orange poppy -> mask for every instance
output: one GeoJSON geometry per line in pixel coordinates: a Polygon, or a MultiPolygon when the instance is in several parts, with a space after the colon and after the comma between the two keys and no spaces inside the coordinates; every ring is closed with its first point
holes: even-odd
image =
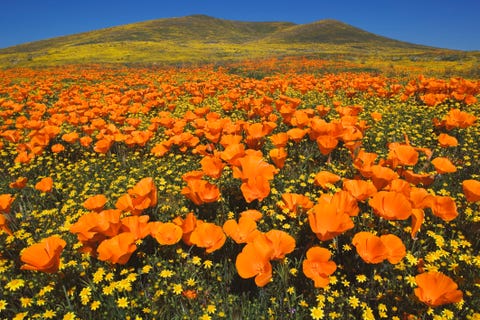
{"type": "Polygon", "coordinates": [[[108,200],[105,195],[101,194],[93,196],[92,196],[88,198],[88,199],[84,201],[83,205],[87,210],[96,211],[98,212],[101,211],[108,200]]]}
{"type": "MultiPolygon", "coordinates": [[[[271,281],[272,275],[272,267],[270,261],[269,256],[264,254],[264,253],[259,246],[252,243],[248,243],[237,256],[235,264],[239,276],[245,279],[255,277],[255,282],[258,287],[263,287],[271,281]]],[[[266,250],[268,251],[270,249],[267,245],[266,250]]]]}
{"type": "Polygon", "coordinates": [[[9,186],[11,188],[17,189],[21,189],[25,187],[27,183],[28,179],[25,177],[20,177],[15,181],[10,183],[9,186]]]}
{"type": "Polygon", "coordinates": [[[392,191],[381,191],[371,196],[373,197],[369,200],[369,204],[374,210],[375,214],[388,220],[404,220],[410,217],[412,211],[412,207],[408,199],[404,194],[392,191]]]}
{"type": "Polygon", "coordinates": [[[7,219],[5,215],[4,214],[0,214],[0,230],[2,230],[8,234],[9,235],[13,235],[12,231],[11,231],[7,225],[7,219]]]}
{"type": "Polygon", "coordinates": [[[436,171],[440,174],[451,173],[456,172],[456,168],[448,158],[442,157],[438,157],[434,159],[431,162],[435,168],[436,171]]]}
{"type": "Polygon", "coordinates": [[[377,264],[383,262],[387,257],[388,251],[385,245],[380,238],[369,232],[362,231],[355,234],[352,240],[352,244],[356,247],[356,250],[359,255],[366,263],[373,264],[377,264]]]}
{"type": "Polygon", "coordinates": [[[419,157],[418,153],[415,148],[411,146],[406,144],[394,143],[390,143],[388,146],[389,149],[388,160],[392,162],[392,167],[396,167],[397,165],[404,166],[411,166],[415,165],[418,161],[418,157],[419,157]]]}
{"type": "Polygon", "coordinates": [[[283,168],[286,160],[288,156],[288,154],[285,148],[281,147],[282,148],[276,148],[269,151],[269,155],[276,167],[279,169],[283,168]]]}
{"type": "Polygon", "coordinates": [[[174,223],[181,227],[183,235],[182,234],[182,239],[186,244],[190,246],[194,244],[190,241],[190,236],[197,224],[197,219],[193,213],[194,212],[191,212],[186,215],[185,219],[181,218],[180,216],[175,218],[172,223],[174,223]]]}
{"type": "Polygon", "coordinates": [[[410,183],[417,185],[422,184],[423,186],[427,186],[431,185],[434,181],[434,175],[426,173],[422,174],[423,173],[415,173],[411,170],[403,170],[401,174],[404,179],[410,183]]]}
{"type": "Polygon", "coordinates": [[[321,135],[316,138],[317,145],[320,151],[323,155],[327,155],[331,153],[336,147],[338,144],[338,139],[332,136],[328,135],[321,135]]]}
{"type": "Polygon", "coordinates": [[[65,150],[65,147],[61,144],[55,144],[51,146],[51,151],[54,153],[59,153],[65,150]]]}
{"type": "Polygon", "coordinates": [[[172,222],[161,222],[157,221],[149,223],[150,233],[161,245],[172,245],[179,242],[182,237],[183,233],[182,228],[176,224],[172,222]]]}
{"type": "Polygon", "coordinates": [[[150,216],[146,215],[140,216],[128,216],[121,219],[121,224],[120,232],[129,232],[134,235],[136,240],[145,238],[146,236],[150,234],[150,226],[148,222],[150,216]]]}
{"type": "Polygon", "coordinates": [[[372,166],[378,155],[374,153],[370,153],[363,151],[365,150],[360,150],[354,160],[353,165],[362,175],[362,176],[366,178],[370,178],[372,175],[372,166]]]}
{"type": "Polygon", "coordinates": [[[45,193],[50,192],[52,191],[53,187],[53,179],[50,177],[44,177],[46,178],[42,178],[39,182],[36,183],[35,188],[35,189],[45,193]]]}
{"type": "Polygon", "coordinates": [[[269,195],[270,191],[270,185],[268,180],[262,176],[258,176],[249,179],[241,184],[241,191],[246,201],[250,203],[255,200],[261,201],[269,195]]]}
{"type": "Polygon", "coordinates": [[[406,255],[406,248],[401,239],[393,234],[387,234],[382,236],[381,234],[380,239],[386,248],[386,259],[392,264],[396,264],[400,262],[406,255]]]}
{"type": "Polygon", "coordinates": [[[343,189],[352,195],[356,199],[359,201],[363,201],[369,198],[375,194],[377,190],[371,181],[359,180],[358,179],[350,180],[348,179],[343,181],[343,189]]]}
{"type": "Polygon", "coordinates": [[[93,244],[104,239],[106,235],[103,235],[96,230],[95,229],[98,223],[98,213],[94,212],[90,212],[81,216],[69,229],[70,232],[77,235],[78,240],[85,244],[93,244]]]}
{"type": "Polygon", "coordinates": [[[221,227],[216,225],[212,223],[204,222],[205,223],[198,224],[192,232],[190,236],[190,241],[198,247],[205,248],[207,253],[211,253],[216,250],[220,249],[224,244],[226,240],[226,236],[221,227]]]}
{"type": "Polygon", "coordinates": [[[245,154],[245,148],[244,144],[238,143],[234,143],[236,144],[231,144],[225,147],[225,148],[220,154],[221,159],[228,163],[229,164],[235,166],[241,166],[241,164],[239,161],[245,154]]]}
{"type": "Polygon", "coordinates": [[[157,203],[157,190],[154,183],[153,178],[147,177],[140,180],[133,188],[128,190],[128,194],[132,197],[133,204],[135,209],[145,209],[149,207],[154,207],[157,203]]]}
{"type": "Polygon", "coordinates": [[[399,176],[396,172],[389,168],[379,165],[372,165],[371,168],[371,179],[375,187],[379,190],[383,189],[386,186],[393,180],[399,178],[399,176]]]}
{"type": "Polygon", "coordinates": [[[114,139],[110,137],[106,138],[104,138],[97,141],[94,146],[94,151],[98,152],[96,153],[101,153],[106,154],[110,149],[114,142],[114,139]]]}
{"type": "Polygon", "coordinates": [[[462,183],[462,188],[467,201],[470,202],[475,202],[480,201],[480,181],[471,179],[469,180],[464,180],[462,183]]]}
{"type": "Polygon", "coordinates": [[[288,142],[289,137],[287,133],[283,132],[279,132],[281,133],[274,134],[269,137],[273,145],[277,148],[282,148],[286,146],[288,142]]]}
{"type": "Polygon", "coordinates": [[[252,218],[244,216],[246,217],[240,217],[238,223],[233,219],[227,220],[223,225],[223,229],[226,235],[233,239],[237,244],[246,243],[254,239],[259,232],[257,229],[257,224],[252,218]]]}
{"type": "Polygon", "coordinates": [[[424,218],[424,210],[422,209],[414,208],[413,210],[412,208],[411,221],[411,237],[412,239],[416,239],[416,235],[420,229],[421,225],[423,224],[424,218]]]}
{"type": "Polygon", "coordinates": [[[210,177],[217,179],[221,176],[224,166],[225,166],[223,162],[219,157],[215,156],[205,156],[200,162],[202,169],[203,173],[210,177]]]}
{"type": "Polygon", "coordinates": [[[341,177],[337,175],[327,171],[320,171],[315,175],[314,182],[316,185],[321,187],[324,189],[328,188],[328,184],[333,184],[340,180],[342,178],[341,177]]]}
{"type": "Polygon", "coordinates": [[[136,241],[135,237],[132,233],[128,232],[123,232],[110,239],[103,240],[99,245],[97,249],[98,255],[98,259],[102,261],[107,261],[114,264],[119,264],[123,265],[127,263],[133,253],[137,248],[135,241],[136,241]]]}
{"type": "Polygon", "coordinates": [[[412,187],[410,191],[410,194],[409,199],[412,205],[412,208],[416,208],[423,209],[431,206],[434,196],[429,193],[426,189],[422,188],[412,187]]]}
{"type": "Polygon", "coordinates": [[[302,269],[305,276],[313,280],[315,288],[324,288],[328,286],[329,282],[329,276],[335,272],[337,267],[336,263],[330,260],[331,256],[330,250],[316,246],[308,249],[306,253],[306,258],[302,264],[302,269]]]}
{"type": "Polygon", "coordinates": [[[354,227],[353,222],[348,214],[338,210],[336,205],[325,201],[321,201],[313,207],[308,213],[308,219],[311,229],[316,235],[319,240],[324,241],[329,240],[354,227]]]}
{"type": "Polygon", "coordinates": [[[382,119],[382,114],[378,112],[371,112],[370,115],[375,122],[381,121],[382,119]]]}
{"type": "Polygon", "coordinates": [[[12,204],[15,199],[11,194],[1,194],[0,197],[0,213],[9,213],[11,209],[11,206],[12,204]]]}
{"type": "Polygon", "coordinates": [[[181,190],[181,194],[185,195],[189,199],[197,205],[201,205],[205,203],[211,203],[217,201],[220,197],[220,192],[219,188],[215,185],[205,180],[199,179],[192,179],[187,182],[187,186],[186,186],[181,190]]]}
{"type": "Polygon", "coordinates": [[[271,244],[270,244],[273,251],[270,257],[271,260],[276,259],[284,259],[286,254],[290,253],[295,249],[296,243],[294,238],[290,235],[284,231],[280,230],[271,230],[265,233],[265,238],[269,240],[271,244]]]}
{"type": "Polygon", "coordinates": [[[64,134],[61,136],[62,140],[68,143],[73,143],[79,139],[79,136],[77,132],[72,132],[64,134]]]}
{"type": "Polygon", "coordinates": [[[283,210],[287,211],[291,217],[296,217],[300,213],[308,211],[309,209],[313,207],[313,202],[309,198],[305,196],[300,194],[290,193],[283,193],[282,196],[282,201],[277,204],[283,210]]]}
{"type": "Polygon", "coordinates": [[[454,219],[458,216],[457,208],[454,199],[448,196],[434,196],[430,204],[430,207],[434,215],[441,218],[443,220],[448,222],[454,219]]]}
{"type": "Polygon", "coordinates": [[[240,217],[248,217],[254,220],[255,221],[259,221],[263,216],[261,212],[257,210],[253,209],[249,209],[240,213],[240,217]]]}
{"type": "Polygon", "coordinates": [[[334,194],[329,198],[325,193],[319,198],[325,200],[330,203],[334,205],[339,213],[345,213],[351,216],[357,216],[360,210],[358,206],[358,202],[348,191],[340,190],[334,194]]]}
{"type": "Polygon", "coordinates": [[[297,128],[293,128],[289,130],[288,129],[287,134],[290,140],[291,140],[295,142],[295,143],[299,143],[308,132],[308,130],[306,129],[297,128]]]}
{"type": "Polygon", "coordinates": [[[22,251],[20,259],[25,264],[21,266],[21,270],[35,270],[47,273],[54,273],[58,271],[60,263],[60,256],[66,244],[64,240],[56,236],[51,236],[38,243],[34,244],[22,251]]]}
{"type": "Polygon", "coordinates": [[[441,147],[453,147],[458,146],[458,141],[456,138],[445,133],[441,133],[438,137],[438,141],[441,147]]]}
{"type": "Polygon", "coordinates": [[[463,294],[462,291],[458,290],[458,286],[451,278],[440,272],[434,271],[422,273],[414,277],[418,287],[414,289],[414,293],[420,301],[431,307],[436,307],[441,305],[460,302],[463,298],[463,294]]]}
{"type": "Polygon", "coordinates": [[[277,172],[276,168],[263,160],[263,156],[261,152],[250,149],[246,151],[246,155],[239,159],[240,166],[232,168],[234,177],[242,179],[244,182],[252,178],[262,177],[267,180],[271,180],[277,172]]]}

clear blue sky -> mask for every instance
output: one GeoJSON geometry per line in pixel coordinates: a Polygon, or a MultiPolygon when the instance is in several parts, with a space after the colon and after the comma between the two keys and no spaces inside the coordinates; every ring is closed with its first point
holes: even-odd
{"type": "Polygon", "coordinates": [[[403,41],[445,48],[468,50],[480,50],[480,0],[377,0],[373,1],[351,0],[294,0],[290,1],[278,0],[238,0],[234,1],[222,0],[136,0],[132,1],[112,0],[0,0],[0,48],[8,47],[13,45],[119,25],[161,18],[178,17],[193,14],[204,14],[223,19],[250,21],[288,21],[300,24],[312,22],[326,18],[339,20],[373,33],[403,41]]]}

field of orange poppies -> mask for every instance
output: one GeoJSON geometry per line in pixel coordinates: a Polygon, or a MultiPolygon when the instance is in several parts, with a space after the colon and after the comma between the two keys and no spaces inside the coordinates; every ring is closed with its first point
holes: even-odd
{"type": "Polygon", "coordinates": [[[343,319],[480,319],[480,101],[480,80],[457,77],[428,76],[415,72],[390,73],[347,71],[353,65],[314,60],[286,58],[220,66],[213,65],[182,67],[66,66],[41,69],[7,69],[0,71],[0,319],[15,319],[343,319]]]}

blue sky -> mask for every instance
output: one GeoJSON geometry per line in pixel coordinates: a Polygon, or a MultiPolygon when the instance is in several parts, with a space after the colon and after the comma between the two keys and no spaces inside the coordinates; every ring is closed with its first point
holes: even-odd
{"type": "Polygon", "coordinates": [[[480,50],[480,0],[474,0],[381,0],[372,1],[350,0],[295,0],[291,1],[277,0],[272,1],[250,0],[231,1],[203,0],[136,0],[132,1],[110,0],[1,0],[0,21],[0,49],[18,44],[130,23],[161,18],[178,17],[193,14],[204,14],[225,19],[249,21],[288,21],[300,24],[312,22],[323,19],[336,19],[376,34],[404,41],[444,48],[467,50],[480,50]]]}

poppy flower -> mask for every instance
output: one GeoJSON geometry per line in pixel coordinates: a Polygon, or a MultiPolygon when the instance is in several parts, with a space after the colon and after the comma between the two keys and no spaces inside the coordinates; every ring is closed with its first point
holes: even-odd
{"type": "Polygon", "coordinates": [[[51,236],[38,243],[34,244],[22,251],[20,259],[25,264],[21,266],[21,270],[35,270],[47,273],[54,273],[58,271],[60,262],[60,256],[66,244],[64,240],[56,236],[51,236]]]}
{"type": "Polygon", "coordinates": [[[133,253],[137,248],[135,241],[136,241],[135,237],[132,233],[128,232],[123,232],[115,236],[110,239],[103,240],[99,245],[97,249],[98,255],[98,259],[102,261],[107,261],[114,264],[119,264],[123,265],[127,263],[133,253]]]}
{"type": "Polygon", "coordinates": [[[308,210],[313,207],[313,202],[309,198],[305,196],[300,194],[290,193],[283,193],[282,196],[282,201],[279,202],[278,205],[282,210],[288,211],[289,215],[294,217],[298,214],[308,210]]]}
{"type": "Polygon", "coordinates": [[[94,151],[98,153],[106,154],[110,149],[114,142],[114,139],[109,137],[110,138],[104,138],[97,141],[94,146],[94,151]]]}
{"type": "Polygon", "coordinates": [[[447,222],[452,220],[456,218],[458,214],[457,208],[454,199],[448,196],[434,196],[430,204],[431,209],[433,214],[438,217],[447,222]]]}
{"type": "Polygon", "coordinates": [[[469,180],[464,180],[462,183],[462,188],[467,201],[470,202],[475,202],[480,201],[480,181],[479,181],[471,179],[469,180]]]}
{"type": "Polygon", "coordinates": [[[0,230],[2,230],[8,234],[9,235],[13,235],[12,231],[9,228],[7,224],[7,219],[5,215],[0,213],[0,230]]]}
{"type": "Polygon", "coordinates": [[[205,156],[200,162],[202,169],[203,173],[210,177],[217,179],[221,176],[224,166],[223,162],[219,157],[215,156],[205,156]]]}
{"type": "Polygon", "coordinates": [[[316,142],[318,147],[320,151],[323,155],[327,155],[331,153],[336,147],[338,144],[338,139],[332,136],[328,135],[321,135],[316,138],[316,142]]]}
{"type": "Polygon", "coordinates": [[[51,151],[54,153],[59,153],[65,150],[65,147],[61,144],[55,144],[51,146],[51,151]]]}
{"type": "Polygon", "coordinates": [[[316,246],[310,248],[306,253],[306,259],[302,263],[302,269],[305,276],[313,280],[315,288],[324,288],[328,286],[329,282],[329,276],[335,272],[337,267],[335,262],[330,260],[331,256],[330,250],[316,246]]]}
{"type": "MultiPolygon", "coordinates": [[[[252,243],[248,243],[236,257],[235,265],[238,273],[240,277],[246,279],[250,278],[255,277],[255,282],[258,287],[262,287],[269,283],[272,277],[272,267],[268,255],[265,255],[264,253],[258,245],[257,246],[252,243]]],[[[267,246],[267,252],[269,249],[267,246]]]]}
{"type": "Polygon", "coordinates": [[[277,170],[275,167],[263,160],[262,152],[251,150],[251,149],[246,151],[246,155],[239,159],[240,166],[233,167],[233,176],[240,179],[245,182],[246,181],[253,178],[262,177],[266,180],[271,180],[277,172],[277,170]]]}
{"type": "Polygon", "coordinates": [[[401,239],[393,234],[387,234],[385,235],[381,235],[380,238],[386,249],[386,259],[392,264],[396,264],[400,262],[406,255],[406,248],[401,239]]]}
{"type": "Polygon", "coordinates": [[[13,202],[15,199],[11,194],[1,194],[0,197],[0,213],[9,213],[11,209],[11,206],[13,202]]]}
{"type": "Polygon", "coordinates": [[[413,210],[412,208],[411,221],[411,237],[412,239],[416,239],[416,235],[420,229],[421,225],[423,224],[424,218],[424,213],[423,209],[414,208],[413,210]]]}
{"type": "Polygon", "coordinates": [[[204,222],[205,223],[198,224],[192,232],[190,236],[190,241],[195,245],[202,248],[205,248],[207,253],[211,253],[221,248],[224,244],[226,240],[226,236],[221,227],[216,225],[212,223],[204,222]]]}
{"type": "Polygon", "coordinates": [[[53,187],[53,179],[50,177],[44,177],[46,178],[42,178],[39,182],[36,183],[35,188],[35,189],[45,193],[50,192],[52,191],[53,187]]]}
{"type": "Polygon", "coordinates": [[[435,168],[436,171],[440,174],[451,173],[456,172],[456,168],[448,158],[442,157],[438,157],[434,159],[431,162],[435,168]]]}
{"type": "Polygon", "coordinates": [[[175,218],[172,223],[174,223],[181,227],[183,235],[182,234],[182,239],[186,244],[190,246],[194,244],[190,241],[190,236],[197,224],[197,219],[193,213],[194,212],[191,212],[186,215],[185,219],[181,218],[180,216],[175,218]]]}
{"type": "Polygon", "coordinates": [[[240,217],[248,217],[257,222],[258,221],[263,217],[262,213],[260,211],[253,209],[249,209],[240,213],[240,217]]]}
{"type": "Polygon", "coordinates": [[[129,232],[134,235],[136,240],[145,238],[146,236],[150,234],[150,225],[148,224],[149,216],[147,215],[143,215],[141,216],[128,216],[121,219],[121,225],[120,232],[129,232]]]}
{"type": "Polygon", "coordinates": [[[269,195],[270,191],[270,183],[265,177],[261,176],[256,176],[258,177],[253,177],[242,183],[240,188],[243,196],[248,203],[250,203],[255,200],[261,201],[269,195]]]}
{"type": "Polygon", "coordinates": [[[343,181],[343,189],[352,195],[352,196],[359,201],[363,201],[369,198],[377,192],[377,190],[371,181],[369,181],[354,179],[352,180],[348,179],[343,181]]]}
{"type": "Polygon", "coordinates": [[[463,294],[462,291],[458,290],[458,286],[451,278],[440,272],[434,271],[422,273],[414,277],[418,287],[414,289],[414,293],[420,301],[431,307],[436,307],[441,305],[460,302],[463,298],[463,294]]]}
{"type": "Polygon", "coordinates": [[[299,128],[293,128],[289,130],[288,129],[287,134],[290,140],[291,140],[295,142],[295,143],[299,143],[308,132],[308,130],[299,128]]]}
{"type": "Polygon", "coordinates": [[[426,173],[415,173],[411,170],[403,170],[401,174],[404,179],[410,183],[415,184],[413,185],[418,185],[422,184],[423,186],[427,186],[431,185],[434,181],[435,178],[434,175],[426,173]]]}
{"type": "Polygon", "coordinates": [[[220,197],[220,191],[217,186],[205,180],[199,179],[193,179],[188,181],[186,186],[181,190],[181,193],[191,200],[194,204],[199,205],[206,203],[211,203],[217,201],[220,197]]]}
{"type": "Polygon", "coordinates": [[[84,201],[83,205],[87,210],[96,211],[101,211],[108,200],[105,195],[101,194],[93,196],[92,196],[88,198],[88,199],[84,201]]]}
{"type": "Polygon", "coordinates": [[[286,254],[291,253],[295,248],[296,243],[294,238],[290,235],[284,231],[280,230],[274,230],[269,231],[265,233],[265,237],[270,241],[273,251],[270,258],[271,260],[276,259],[284,259],[286,254]]]}
{"type": "Polygon", "coordinates": [[[445,133],[441,133],[438,137],[438,141],[441,147],[445,147],[443,148],[449,147],[453,147],[458,146],[458,141],[456,138],[445,133]]]}
{"type": "Polygon", "coordinates": [[[408,199],[404,194],[392,191],[380,191],[372,196],[368,203],[373,209],[375,214],[385,219],[390,220],[404,220],[410,217],[412,211],[412,207],[408,199]]]}
{"type": "Polygon", "coordinates": [[[79,138],[79,136],[77,132],[71,132],[69,133],[63,134],[61,138],[62,138],[62,140],[66,142],[71,144],[78,140],[79,138]]]}
{"type": "Polygon", "coordinates": [[[371,168],[371,177],[370,177],[375,187],[379,190],[383,189],[386,186],[393,180],[399,178],[399,176],[396,172],[389,168],[379,165],[372,165],[371,168]]]}
{"type": "Polygon", "coordinates": [[[389,149],[388,159],[393,163],[392,167],[396,167],[397,165],[404,166],[411,166],[415,165],[418,161],[418,157],[419,157],[418,153],[415,148],[411,146],[406,144],[394,143],[390,143],[388,147],[389,149]]]}
{"type": "Polygon", "coordinates": [[[315,185],[319,186],[325,189],[327,188],[329,184],[333,184],[340,180],[342,178],[341,177],[337,175],[327,171],[319,171],[315,176],[314,181],[315,185]]]}
{"type": "Polygon", "coordinates": [[[377,122],[381,120],[382,120],[382,114],[378,112],[371,112],[370,115],[375,122],[377,122]]]}
{"type": "Polygon", "coordinates": [[[231,144],[225,147],[225,148],[220,154],[221,159],[223,160],[229,164],[235,166],[241,166],[241,164],[238,159],[242,158],[245,154],[245,148],[244,144],[238,143],[234,143],[236,144],[231,144]]]}
{"type": "Polygon", "coordinates": [[[383,262],[387,257],[388,253],[387,249],[385,245],[380,238],[369,232],[362,231],[355,234],[352,240],[352,244],[355,246],[356,250],[359,255],[366,263],[373,264],[377,264],[383,262]]]}
{"type": "Polygon", "coordinates": [[[154,207],[157,203],[157,190],[154,183],[153,178],[149,177],[146,177],[137,182],[135,186],[127,191],[130,196],[131,196],[133,204],[135,209],[140,210],[145,209],[149,207],[154,207]]]}
{"type": "Polygon", "coordinates": [[[279,132],[281,133],[274,134],[269,137],[273,145],[277,148],[282,148],[286,146],[288,142],[289,137],[287,133],[283,132],[279,132]]]}
{"type": "Polygon", "coordinates": [[[179,242],[182,237],[183,233],[182,228],[176,224],[172,222],[161,222],[157,221],[149,223],[150,234],[162,245],[172,245],[179,242]]]}
{"type": "Polygon", "coordinates": [[[308,213],[308,219],[311,229],[316,235],[319,240],[324,241],[330,240],[348,230],[353,228],[354,226],[353,222],[348,214],[342,211],[338,211],[336,205],[325,201],[322,201],[312,207],[308,213]]]}
{"type": "MultiPolygon", "coordinates": [[[[337,212],[342,213],[347,213],[350,217],[357,216],[360,210],[358,206],[358,202],[349,192],[342,190],[338,191],[330,197],[324,194],[318,199],[324,199],[327,203],[328,202],[332,204],[336,207],[337,212]]],[[[319,200],[319,204],[321,201],[319,200]]]]}
{"type": "Polygon", "coordinates": [[[69,231],[72,233],[77,235],[78,240],[82,242],[84,245],[88,243],[92,245],[106,238],[106,236],[100,233],[96,228],[99,220],[98,213],[94,212],[90,212],[83,215],[70,227],[69,231]]]}
{"type": "Polygon", "coordinates": [[[227,220],[223,225],[223,229],[226,235],[233,239],[237,244],[246,243],[253,239],[258,233],[256,221],[249,217],[240,217],[238,222],[233,219],[227,220]]]}
{"type": "Polygon", "coordinates": [[[12,181],[9,185],[10,188],[17,189],[22,189],[26,186],[28,179],[25,177],[21,177],[17,178],[13,183],[12,181]]]}
{"type": "Polygon", "coordinates": [[[269,151],[269,155],[276,167],[279,169],[283,168],[286,160],[288,156],[288,154],[285,148],[281,147],[283,148],[276,148],[269,151]]]}

